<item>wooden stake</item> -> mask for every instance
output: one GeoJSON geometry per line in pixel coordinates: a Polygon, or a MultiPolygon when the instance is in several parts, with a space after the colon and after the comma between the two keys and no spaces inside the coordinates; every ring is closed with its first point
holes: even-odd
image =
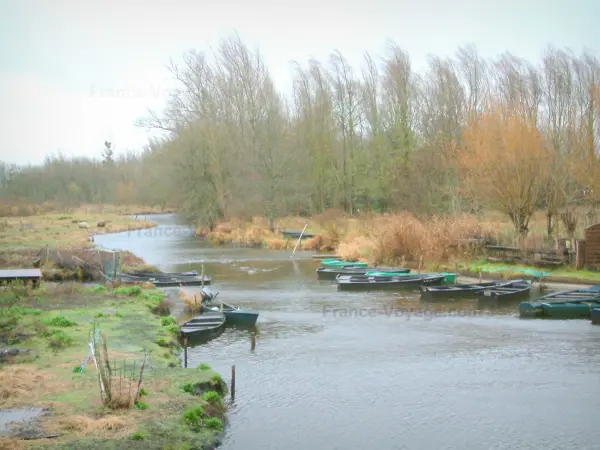
{"type": "Polygon", "coordinates": [[[232,367],[231,372],[232,370],[231,379],[231,396],[232,402],[235,398],[235,365],[232,365],[232,367]]]}
{"type": "Polygon", "coordinates": [[[201,273],[201,287],[203,290],[204,286],[204,265],[202,260],[201,273]]]}
{"type": "Polygon", "coordinates": [[[187,351],[188,343],[188,338],[186,337],[183,338],[184,348],[184,368],[187,368],[188,364],[188,349],[187,351]]]}
{"type": "Polygon", "coordinates": [[[251,332],[251,350],[253,351],[255,350],[256,342],[256,334],[255,332],[251,332]]]}

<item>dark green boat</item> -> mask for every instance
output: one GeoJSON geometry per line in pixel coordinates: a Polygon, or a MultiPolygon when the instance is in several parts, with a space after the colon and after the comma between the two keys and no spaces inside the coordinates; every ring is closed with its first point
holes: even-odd
{"type": "Polygon", "coordinates": [[[593,308],[591,312],[591,318],[592,324],[596,325],[600,325],[600,308],[593,308]]]}
{"type": "Polygon", "coordinates": [[[333,268],[337,269],[350,268],[354,267],[357,268],[366,268],[368,263],[346,261],[334,259],[326,259],[321,261],[321,266],[327,268],[333,268]]]}
{"type": "Polygon", "coordinates": [[[568,319],[590,319],[592,314],[592,308],[600,308],[600,290],[597,285],[591,288],[557,292],[539,298],[533,301],[522,302],[519,306],[519,314],[521,318],[531,318],[568,319]]]}
{"type": "Polygon", "coordinates": [[[405,268],[378,268],[356,267],[333,268],[319,267],[316,271],[319,280],[334,280],[339,276],[365,275],[369,272],[383,272],[393,274],[404,274],[409,273],[411,269],[405,268]]]}
{"type": "Polygon", "coordinates": [[[225,315],[226,325],[237,326],[252,327],[256,324],[259,314],[258,312],[250,309],[241,308],[222,302],[216,302],[215,300],[219,293],[214,294],[207,288],[203,288],[201,291],[202,302],[201,307],[201,313],[217,312],[225,315]]]}
{"type": "Polygon", "coordinates": [[[425,285],[439,285],[444,283],[446,275],[442,274],[418,274],[414,275],[400,274],[400,276],[386,276],[382,277],[368,276],[342,276],[337,279],[337,286],[338,290],[347,291],[363,291],[386,290],[409,289],[425,285]]]}

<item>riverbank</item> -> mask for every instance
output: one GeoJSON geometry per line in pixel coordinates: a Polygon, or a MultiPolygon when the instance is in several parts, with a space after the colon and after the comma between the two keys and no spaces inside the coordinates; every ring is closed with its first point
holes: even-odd
{"type": "Polygon", "coordinates": [[[16,286],[0,292],[2,311],[0,318],[0,392],[0,447],[8,449],[35,448],[85,449],[124,448],[156,449],[171,448],[211,448],[220,439],[224,424],[223,396],[227,388],[220,376],[203,363],[198,370],[181,368],[177,322],[168,314],[169,305],[163,292],[135,287],[85,288],[75,282],[53,286],[44,283],[37,291],[16,286]],[[97,370],[92,359],[81,372],[82,363],[90,351],[88,343],[96,326],[106,341],[106,351],[100,343],[95,348],[105,391],[111,395],[102,394],[97,370]],[[6,417],[16,420],[29,417],[8,432],[5,425],[6,417]]]}
{"type": "MultiPolygon", "coordinates": [[[[93,241],[94,235],[152,228],[157,226],[150,221],[128,217],[114,211],[108,212],[88,205],[69,214],[43,214],[24,217],[8,217],[0,221],[0,268],[23,268],[32,267],[33,262],[42,255],[42,271],[53,279],[57,276],[68,279],[73,276],[73,267],[60,267],[55,258],[47,258],[46,249],[52,253],[59,252],[61,261],[77,255],[80,259],[85,250],[96,247],[93,241]],[[88,227],[78,225],[82,222],[88,227]]],[[[145,262],[134,255],[125,252],[122,256],[124,266],[128,269],[145,267],[145,262]]]]}
{"type": "MultiPolygon", "coordinates": [[[[256,217],[249,221],[233,220],[217,225],[213,231],[197,228],[196,236],[205,238],[215,245],[232,244],[253,247],[292,251],[298,239],[285,238],[281,231],[287,230],[300,231],[306,226],[306,232],[312,236],[300,242],[297,249],[331,253],[344,260],[365,262],[371,265],[396,265],[435,271],[457,271],[462,275],[478,277],[481,270],[483,277],[491,279],[526,278],[537,278],[544,272],[547,282],[600,284],[600,273],[587,270],[576,270],[566,267],[543,269],[528,265],[502,264],[481,259],[485,253],[482,248],[471,244],[475,238],[503,245],[512,245],[514,234],[511,224],[500,216],[491,214],[484,219],[467,214],[446,218],[441,217],[421,220],[408,213],[393,214],[380,216],[368,214],[350,217],[335,211],[330,211],[319,216],[309,218],[299,217],[278,218],[272,231],[266,218],[256,217]]],[[[539,212],[531,219],[531,231],[523,244],[529,248],[555,245],[545,236],[545,216],[539,212]]],[[[580,238],[583,234],[583,227],[579,226],[576,233],[580,238]]]]}

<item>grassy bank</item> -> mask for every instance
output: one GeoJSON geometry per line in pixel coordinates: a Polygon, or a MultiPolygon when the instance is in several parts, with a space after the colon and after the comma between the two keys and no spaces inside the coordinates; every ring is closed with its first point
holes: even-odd
{"type": "Polygon", "coordinates": [[[32,204],[24,202],[18,202],[4,200],[0,202],[0,217],[28,217],[37,215],[54,214],[70,214],[78,212],[82,212],[90,214],[95,214],[100,213],[104,214],[133,215],[162,214],[175,212],[175,209],[169,207],[163,208],[155,206],[133,205],[92,204],[86,204],[78,206],[69,205],[53,202],[47,202],[40,204],[32,204]]]}
{"type": "MultiPolygon", "coordinates": [[[[81,208],[69,214],[43,214],[26,217],[11,217],[0,219],[0,268],[21,268],[30,267],[35,257],[47,248],[54,251],[59,250],[63,257],[70,252],[78,252],[87,248],[93,248],[94,244],[91,239],[94,234],[115,233],[124,231],[151,228],[156,225],[146,220],[137,220],[114,212],[103,212],[89,208],[81,208]],[[79,228],[80,221],[88,224],[88,228],[79,228]]],[[[124,254],[124,265],[135,267],[144,265],[143,261],[131,255],[124,254]]],[[[51,265],[43,268],[49,270],[54,269],[51,265]]]]}
{"type": "Polygon", "coordinates": [[[0,448],[107,449],[111,448],[178,449],[204,448],[198,442],[208,447],[222,433],[224,413],[222,396],[226,387],[219,376],[205,365],[198,369],[182,369],[179,361],[178,326],[168,312],[168,303],[161,292],[133,287],[84,289],[79,285],[70,283],[32,291],[19,287],[0,292],[2,307],[0,315],[0,347],[11,348],[11,353],[0,361],[0,410],[34,407],[46,408],[48,412],[26,430],[16,430],[21,436],[35,439],[0,438],[0,448]],[[106,340],[106,353],[100,344],[96,349],[105,386],[111,390],[110,400],[101,394],[98,371],[91,360],[81,373],[77,369],[89,352],[88,341],[97,326],[106,340]]]}

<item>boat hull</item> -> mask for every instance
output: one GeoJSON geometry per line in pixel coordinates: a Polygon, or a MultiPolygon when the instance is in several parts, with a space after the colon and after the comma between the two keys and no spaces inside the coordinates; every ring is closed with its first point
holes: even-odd
{"type": "Polygon", "coordinates": [[[367,268],[367,263],[355,262],[346,261],[331,259],[326,259],[321,261],[321,266],[323,267],[336,269],[351,268],[367,268]]]}
{"type": "MultiPolygon", "coordinates": [[[[335,280],[339,276],[361,275],[365,275],[368,271],[375,271],[378,269],[360,268],[346,268],[342,269],[328,268],[322,267],[316,270],[316,272],[319,280],[335,280]]],[[[390,273],[403,274],[410,273],[410,269],[399,268],[390,270],[390,273]]]]}
{"type": "Polygon", "coordinates": [[[600,308],[593,308],[591,312],[591,320],[592,324],[596,325],[600,325],[600,308]]]}
{"type": "Polygon", "coordinates": [[[591,288],[565,291],[556,292],[539,298],[534,301],[522,302],[519,306],[519,313],[521,318],[529,318],[568,319],[590,319],[594,308],[600,308],[600,289],[597,285],[591,288]]]}
{"type": "Polygon", "coordinates": [[[204,278],[197,276],[193,276],[177,278],[173,277],[174,278],[140,277],[122,274],[120,278],[121,283],[126,284],[136,284],[151,283],[157,287],[166,287],[189,286],[195,286],[210,285],[212,278],[205,276],[204,278]]]}
{"type": "MultiPolygon", "coordinates": [[[[231,326],[239,326],[250,327],[255,326],[259,315],[259,313],[254,311],[249,310],[240,308],[233,310],[223,310],[222,312],[225,317],[226,325],[231,326]]],[[[215,311],[213,308],[219,309],[219,305],[206,304],[201,307],[202,312],[215,311]]]]}
{"type": "Polygon", "coordinates": [[[180,334],[182,338],[186,338],[195,343],[205,342],[219,336],[224,331],[226,320],[223,313],[211,311],[199,315],[188,321],[180,327],[180,334]]]}
{"type": "Polygon", "coordinates": [[[550,302],[546,303],[530,302],[522,302],[519,307],[520,318],[541,318],[565,320],[574,319],[588,319],[592,318],[592,310],[596,308],[600,308],[600,300],[589,300],[591,301],[567,302],[550,302]]]}
{"type": "Polygon", "coordinates": [[[434,277],[416,277],[412,278],[406,277],[400,277],[396,279],[389,277],[380,278],[370,277],[364,277],[356,279],[357,277],[339,277],[337,287],[339,291],[364,291],[393,290],[412,289],[424,285],[441,285],[444,281],[444,276],[436,276],[434,277]]]}
{"type": "Polygon", "coordinates": [[[520,300],[523,300],[530,297],[531,291],[531,281],[521,281],[506,285],[484,290],[477,293],[477,299],[481,302],[508,302],[520,300]]]}
{"type": "Polygon", "coordinates": [[[421,286],[421,298],[429,300],[460,298],[458,299],[475,297],[482,291],[487,288],[492,288],[499,284],[495,282],[486,282],[479,284],[459,284],[435,287],[425,286],[421,286]]]}

